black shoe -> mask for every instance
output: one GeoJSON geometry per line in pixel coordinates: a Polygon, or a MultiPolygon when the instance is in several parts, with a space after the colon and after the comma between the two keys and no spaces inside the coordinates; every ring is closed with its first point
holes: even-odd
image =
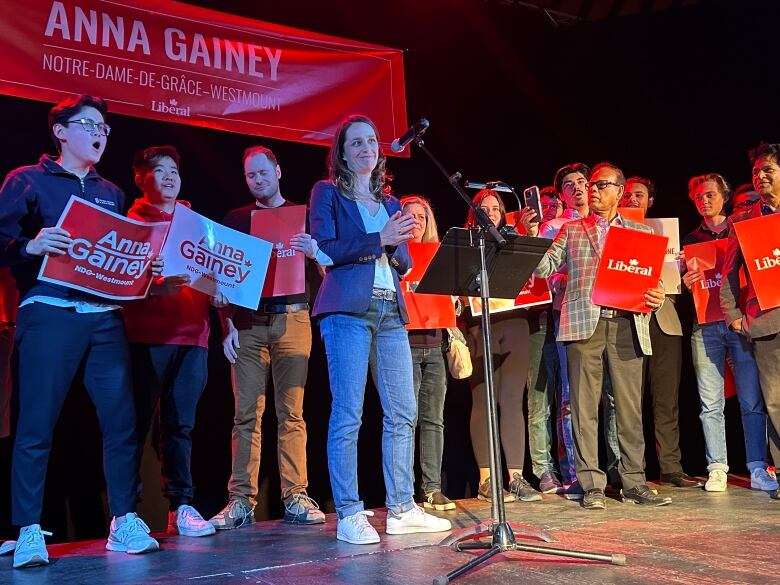
{"type": "Polygon", "coordinates": [[[770,492],[770,497],[771,499],[780,500],[780,490],[775,490],[770,492]]]}
{"type": "Polygon", "coordinates": [[[584,495],[581,504],[584,509],[606,509],[606,497],[604,491],[596,488],[588,490],[584,495]]]}
{"type": "Polygon", "coordinates": [[[628,502],[653,506],[662,506],[671,504],[672,500],[670,497],[659,496],[655,494],[645,485],[640,485],[628,490],[624,490],[622,496],[623,502],[628,502]]]}
{"type": "Polygon", "coordinates": [[[668,483],[679,488],[701,488],[705,484],[701,480],[692,477],[681,471],[669,474],[662,474],[660,478],[661,482],[668,483]]]}

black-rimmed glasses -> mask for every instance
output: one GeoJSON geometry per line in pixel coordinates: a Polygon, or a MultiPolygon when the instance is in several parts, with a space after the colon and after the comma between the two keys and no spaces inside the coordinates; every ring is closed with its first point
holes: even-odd
{"type": "Polygon", "coordinates": [[[111,127],[107,124],[102,122],[98,123],[88,118],[81,118],[62,122],[63,126],[72,123],[79,123],[84,130],[90,133],[94,133],[96,131],[105,136],[109,135],[111,131],[111,127]]]}

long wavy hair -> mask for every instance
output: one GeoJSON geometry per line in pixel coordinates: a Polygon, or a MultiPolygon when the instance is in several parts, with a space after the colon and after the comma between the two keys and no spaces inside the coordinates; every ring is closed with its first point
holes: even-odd
{"type": "MultiPolygon", "coordinates": [[[[474,197],[472,201],[477,207],[481,206],[482,201],[488,197],[492,196],[497,199],[501,216],[501,219],[497,227],[500,229],[506,225],[506,209],[503,200],[497,191],[490,189],[481,189],[474,197]]],[[[473,210],[469,208],[467,219],[465,226],[467,228],[476,227],[477,225],[474,215],[473,210]]]]}
{"type": "MultiPolygon", "coordinates": [[[[330,180],[346,197],[355,200],[355,192],[357,185],[357,175],[349,169],[344,159],[344,144],[347,129],[353,124],[362,122],[370,125],[379,140],[378,130],[372,120],[366,116],[358,114],[353,114],[344,119],[339,125],[335,133],[328,157],[328,167],[330,180]]],[[[371,174],[369,186],[370,191],[376,199],[380,201],[390,194],[390,188],[389,184],[393,177],[386,169],[386,158],[380,144],[377,164],[371,174]]]]}
{"type": "Polygon", "coordinates": [[[405,196],[401,198],[400,203],[405,212],[407,205],[417,204],[423,207],[426,217],[426,223],[421,240],[423,242],[440,242],[437,224],[430,202],[427,198],[421,195],[414,194],[405,196]]]}

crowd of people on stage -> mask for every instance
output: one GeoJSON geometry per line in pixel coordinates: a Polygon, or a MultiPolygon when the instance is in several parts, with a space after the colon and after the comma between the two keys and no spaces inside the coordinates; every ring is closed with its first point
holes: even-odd
{"type": "MultiPolygon", "coordinates": [[[[0,267],[10,267],[20,298],[15,318],[14,415],[9,426],[7,405],[0,400],[0,436],[13,430],[12,523],[20,529],[14,552],[14,568],[47,564],[46,534],[40,525],[45,479],[54,428],[75,376],[83,368],[84,384],[100,421],[111,523],[106,549],[136,554],[158,550],[159,544],[135,510],[142,490],[139,479],[140,456],[154,418],[159,415],[162,489],[169,502],[168,533],[199,538],[254,523],[261,453],[261,422],[271,375],[278,426],[277,448],[285,523],[319,525],[327,518],[307,492],[306,427],[303,404],[315,317],[326,353],[332,401],[327,440],[328,465],[339,540],[354,544],[378,543],[380,537],[361,498],[358,482],[358,442],[369,370],[382,406],[382,468],[385,484],[388,534],[448,531],[451,521],[436,514],[457,507],[442,491],[448,330],[409,330],[402,285],[412,263],[407,242],[438,242],[440,234],[430,201],[420,194],[393,197],[376,126],[367,116],[349,115],[336,130],[328,157],[328,178],[313,186],[305,231],[293,236],[290,246],[306,256],[306,273],[323,277],[317,296],[311,299],[308,277],[304,293],[262,298],[255,311],[231,305],[222,293],[210,297],[190,287],[187,275],[163,276],[164,258],[152,261],[153,284],[146,299],[119,303],[37,278],[43,257],[65,254],[76,236],[56,225],[72,194],[117,214],[126,210],[125,193],[95,172],[110,133],[106,102],[94,96],[76,96],[53,106],[47,122],[58,153],[9,173],[0,190],[0,267]],[[218,310],[235,401],[228,502],[212,519],[206,519],[192,506],[191,437],[197,406],[207,380],[209,311],[218,310]],[[419,443],[420,493],[415,494],[415,443],[419,443]]],[[[725,492],[729,469],[724,416],[726,363],[733,367],[751,486],[778,500],[778,485],[768,453],[780,446],[780,309],[761,310],[749,271],[739,283],[744,261],[734,223],[780,211],[780,145],[763,143],[750,152],[753,182],[733,192],[723,177],[714,173],[692,177],[687,192],[703,222],[681,240],[684,245],[728,238],[720,295],[724,320],[693,325],[691,347],[698,386],[708,474],[705,482],[688,475],[681,465],[678,395],[682,361],[683,328],[672,295],[661,280],[645,292],[646,312],[632,312],[594,305],[590,296],[606,237],[612,226],[652,233],[652,228],[617,211],[624,206],[650,210],[657,196],[651,180],[629,176],[612,163],[564,165],[541,193],[541,217],[530,206],[522,209],[515,229],[521,234],[553,240],[533,274],[548,279],[553,303],[494,314],[491,320],[494,389],[500,413],[499,437],[510,482],[490,476],[482,326],[465,299],[453,299],[474,366],[470,433],[479,474],[478,499],[490,501],[496,481],[505,501],[535,502],[552,493],[580,502],[584,509],[604,509],[610,488],[622,501],[649,506],[668,506],[673,498],[646,485],[642,393],[650,391],[661,482],[676,487],[725,492]],[[606,470],[599,466],[599,426],[607,452],[606,470]],[[532,468],[524,470],[527,435],[532,468]]],[[[139,222],[172,221],[182,185],[179,154],[173,146],[151,146],[137,154],[131,166],[140,195],[126,214],[139,222]]],[[[255,145],[243,153],[243,171],[252,198],[222,218],[223,225],[250,234],[252,211],[293,205],[281,193],[282,166],[270,149],[255,145]]],[[[512,231],[499,191],[484,188],[472,200],[497,228],[512,231]]],[[[684,293],[704,276],[681,263],[684,293]]],[[[3,311],[3,356],[9,351],[13,318],[3,311]]],[[[471,211],[465,226],[477,223],[471,211]]]]}

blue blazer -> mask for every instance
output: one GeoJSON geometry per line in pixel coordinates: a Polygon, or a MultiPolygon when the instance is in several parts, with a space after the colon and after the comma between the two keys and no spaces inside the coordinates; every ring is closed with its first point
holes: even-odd
{"type": "MultiPolygon", "coordinates": [[[[408,316],[401,291],[399,276],[405,274],[413,265],[405,242],[394,248],[381,246],[379,233],[366,233],[361,215],[356,202],[343,196],[330,181],[320,181],[313,187],[310,204],[310,217],[311,235],[315,239],[320,250],[333,260],[333,265],[328,267],[314,304],[312,317],[336,312],[360,314],[368,311],[375,274],[375,261],[385,251],[389,257],[402,322],[408,323],[408,316]]],[[[389,216],[401,210],[400,202],[394,197],[387,197],[383,204],[389,216]]]]}

